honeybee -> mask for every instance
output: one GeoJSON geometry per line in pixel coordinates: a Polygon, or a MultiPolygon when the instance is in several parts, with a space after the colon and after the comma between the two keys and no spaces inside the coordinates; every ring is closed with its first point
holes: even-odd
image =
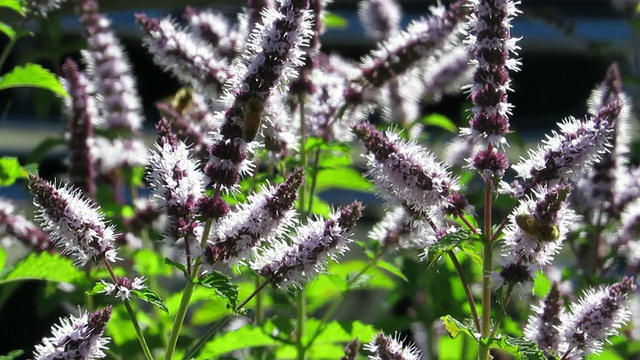
{"type": "Polygon", "coordinates": [[[172,98],[170,105],[178,114],[182,115],[184,111],[193,105],[194,92],[192,88],[180,88],[172,98]]]}
{"type": "Polygon", "coordinates": [[[265,105],[263,100],[259,98],[250,98],[245,102],[243,110],[244,110],[244,118],[242,138],[247,142],[250,142],[254,140],[260,128],[261,124],[261,120],[265,105]]]}
{"type": "Polygon", "coordinates": [[[521,214],[516,215],[515,219],[516,223],[522,230],[525,234],[535,237],[540,241],[545,242],[553,241],[558,239],[560,235],[559,227],[556,224],[539,220],[534,215],[521,213],[521,214]]]}

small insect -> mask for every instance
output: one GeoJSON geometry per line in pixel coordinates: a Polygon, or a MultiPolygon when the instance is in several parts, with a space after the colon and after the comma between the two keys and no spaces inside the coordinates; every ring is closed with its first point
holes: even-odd
{"type": "Polygon", "coordinates": [[[178,114],[182,115],[184,111],[189,109],[193,104],[194,92],[192,88],[180,88],[172,98],[170,105],[178,114]]]}
{"type": "Polygon", "coordinates": [[[521,213],[515,216],[516,223],[522,230],[526,234],[536,238],[543,242],[547,242],[557,240],[561,234],[558,227],[556,224],[539,220],[534,215],[521,213]]]}
{"type": "Polygon", "coordinates": [[[264,101],[259,98],[250,98],[245,102],[243,110],[244,110],[244,118],[242,138],[247,142],[250,142],[254,140],[260,128],[261,124],[261,120],[264,109],[264,101]]]}

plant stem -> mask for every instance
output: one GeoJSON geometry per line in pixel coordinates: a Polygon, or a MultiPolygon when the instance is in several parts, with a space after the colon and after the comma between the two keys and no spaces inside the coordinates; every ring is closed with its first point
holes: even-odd
{"type": "MultiPolygon", "coordinates": [[[[16,44],[18,40],[21,36],[16,34],[9,42],[5,47],[0,55],[0,70],[2,69],[6,62],[10,53],[16,44]]],[[[19,29],[24,29],[24,27],[29,18],[28,16],[27,16],[23,18],[18,26],[19,29]]]]}
{"type": "Polygon", "coordinates": [[[482,325],[481,332],[482,340],[480,344],[479,360],[490,360],[489,347],[485,342],[489,340],[490,333],[491,311],[491,275],[493,262],[492,261],[492,233],[491,224],[492,220],[491,216],[492,204],[492,180],[488,179],[485,184],[484,213],[484,230],[485,240],[483,244],[483,278],[482,287],[483,291],[482,296],[482,325]]]}
{"type": "MultiPolygon", "coordinates": [[[[147,360],[152,360],[153,357],[149,348],[147,344],[134,312],[128,300],[123,300],[124,305],[131,320],[138,339],[143,350],[145,356],[147,360]]],[[[104,265],[108,272],[113,283],[116,284],[118,283],[118,279],[113,270],[111,266],[107,260],[103,260],[104,265]]]]}
{"type": "Polygon", "coordinates": [[[455,254],[450,249],[447,253],[453,264],[463,285],[471,311],[476,329],[479,333],[481,330],[480,318],[477,312],[475,301],[468,282],[465,276],[462,268],[455,254]]]}
{"type": "MultiPolygon", "coordinates": [[[[166,350],[166,359],[172,359],[174,354],[178,339],[186,314],[195,286],[193,279],[196,277],[200,267],[200,262],[198,258],[187,280],[187,283],[183,291],[180,304],[177,312],[174,321],[170,334],[166,350]]],[[[206,221],[201,240],[201,247],[204,248],[210,232],[213,220],[211,219],[206,221]]],[[[214,198],[218,196],[218,187],[214,194],[214,198]]]]}
{"type": "Polygon", "coordinates": [[[306,349],[303,343],[303,337],[305,336],[306,316],[306,292],[304,287],[297,292],[296,297],[296,311],[297,315],[296,330],[297,337],[296,335],[297,360],[305,360],[305,355],[306,349]]]}

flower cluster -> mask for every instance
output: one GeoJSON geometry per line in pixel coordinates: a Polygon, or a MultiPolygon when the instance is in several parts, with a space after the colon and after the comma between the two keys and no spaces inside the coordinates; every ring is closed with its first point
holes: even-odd
{"type": "Polygon", "coordinates": [[[371,353],[368,358],[371,360],[384,360],[388,359],[409,360],[417,360],[421,358],[421,354],[414,345],[405,346],[399,338],[397,334],[392,337],[381,333],[376,335],[373,340],[365,345],[365,349],[371,353]]]}

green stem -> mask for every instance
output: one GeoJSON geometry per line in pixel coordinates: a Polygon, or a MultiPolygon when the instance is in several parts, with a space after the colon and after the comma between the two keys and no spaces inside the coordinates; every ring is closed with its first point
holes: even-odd
{"type": "MultiPolygon", "coordinates": [[[[300,122],[300,161],[301,165],[306,172],[307,159],[306,148],[306,129],[304,109],[304,94],[300,94],[298,98],[299,102],[300,122]]],[[[301,214],[301,218],[305,218],[305,207],[306,201],[305,197],[306,193],[306,185],[304,184],[300,187],[299,194],[299,199],[301,214]]]]}
{"type": "Polygon", "coordinates": [[[483,260],[482,303],[482,330],[481,328],[482,341],[480,345],[479,360],[490,360],[489,347],[485,342],[489,340],[491,325],[490,327],[491,317],[491,275],[493,262],[492,257],[491,227],[492,191],[492,182],[490,179],[486,181],[485,188],[484,211],[484,229],[485,241],[483,244],[483,260]]]}
{"type": "Polygon", "coordinates": [[[297,292],[296,297],[296,310],[297,314],[296,331],[297,335],[296,337],[297,359],[300,360],[305,360],[305,355],[306,349],[303,343],[303,337],[305,336],[306,316],[306,292],[304,287],[297,292]]]}
{"type": "MultiPolygon", "coordinates": [[[[144,353],[147,360],[152,360],[153,357],[137,320],[135,313],[131,307],[129,300],[124,300],[123,302],[132,323],[138,339],[142,348],[144,353]]],[[[104,260],[103,262],[109,274],[113,284],[118,284],[118,279],[110,265],[108,261],[104,260]]]]}
{"type": "MultiPolygon", "coordinates": [[[[166,349],[166,359],[172,359],[176,348],[177,342],[186,314],[195,286],[194,279],[197,275],[200,267],[200,256],[194,266],[191,273],[189,273],[189,277],[181,298],[178,310],[176,314],[166,349]]],[[[210,219],[206,221],[201,240],[201,246],[203,249],[209,236],[213,221],[210,219]]],[[[217,188],[213,197],[217,197],[218,193],[217,188]]]]}
{"type": "Polygon", "coordinates": [[[476,329],[477,332],[481,331],[481,326],[479,316],[477,312],[475,301],[468,282],[465,276],[462,268],[455,254],[450,249],[447,253],[453,264],[463,285],[471,311],[476,329]]]}
{"type": "MultiPolygon", "coordinates": [[[[256,295],[255,316],[255,323],[257,327],[262,327],[264,320],[264,301],[262,292],[258,292],[256,295]]],[[[256,347],[254,351],[254,357],[258,360],[262,360],[264,353],[264,347],[256,347]]],[[[256,289],[259,289],[261,284],[260,281],[260,277],[256,275],[255,279],[256,289]]]]}

